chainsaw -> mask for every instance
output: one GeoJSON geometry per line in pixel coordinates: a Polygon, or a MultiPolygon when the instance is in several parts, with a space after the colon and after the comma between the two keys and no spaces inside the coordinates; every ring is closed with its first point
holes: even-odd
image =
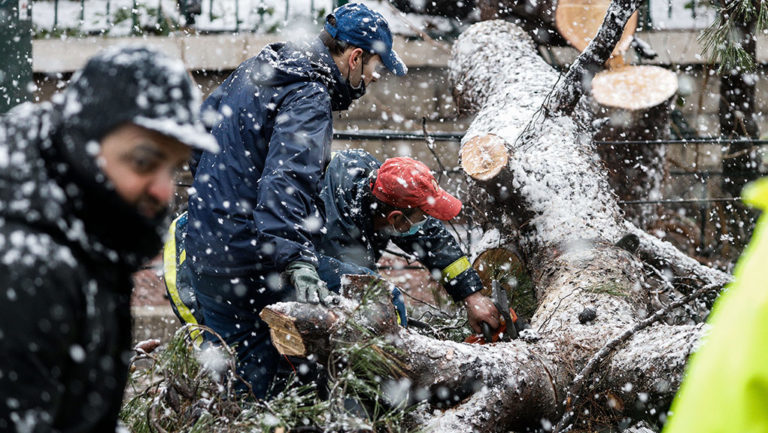
{"type": "Polygon", "coordinates": [[[509,306],[509,302],[506,290],[502,289],[498,280],[492,280],[492,299],[496,308],[500,314],[500,325],[494,332],[488,323],[482,322],[482,335],[471,335],[465,339],[465,343],[477,344],[481,344],[510,341],[518,338],[519,332],[522,328],[518,322],[518,317],[513,309],[509,306]]]}

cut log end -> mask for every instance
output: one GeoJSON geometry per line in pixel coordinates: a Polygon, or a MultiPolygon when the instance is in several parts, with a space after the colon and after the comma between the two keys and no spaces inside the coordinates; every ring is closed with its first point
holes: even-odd
{"type": "Polygon", "coordinates": [[[642,110],[656,106],[670,99],[676,92],[678,88],[677,77],[675,73],[664,68],[653,66],[627,66],[619,69],[604,71],[596,75],[592,82],[592,94],[596,102],[603,106],[632,110],[642,110]]]}
{"type": "Polygon", "coordinates": [[[306,357],[308,353],[307,349],[303,342],[302,336],[296,325],[296,318],[285,315],[266,307],[259,316],[269,325],[271,338],[274,346],[281,354],[288,356],[306,357]]]}
{"type": "Polygon", "coordinates": [[[474,137],[465,143],[462,147],[460,152],[461,166],[466,173],[475,180],[486,181],[491,179],[498,175],[507,164],[509,159],[508,149],[504,140],[496,135],[487,135],[474,137]]]}
{"type": "Polygon", "coordinates": [[[260,318],[268,324],[273,345],[282,354],[290,356],[305,357],[312,353],[323,357],[327,352],[329,345],[327,331],[340,319],[336,312],[329,310],[321,305],[295,302],[273,304],[266,307],[260,313],[260,318]]]}
{"type": "Polygon", "coordinates": [[[482,293],[486,296],[492,296],[491,290],[494,280],[498,281],[502,289],[506,291],[511,306],[519,316],[527,320],[534,314],[537,307],[537,301],[530,276],[522,260],[516,252],[504,247],[487,249],[474,260],[473,267],[479,275],[484,287],[482,293]]]}
{"type": "MultiPolygon", "coordinates": [[[[559,0],[557,4],[555,15],[555,27],[566,40],[579,51],[584,51],[599,30],[610,4],[610,0],[559,0]]],[[[622,56],[629,48],[638,23],[638,15],[636,11],[630,18],[626,24],[621,38],[612,52],[612,56],[622,56]]]]}
{"type": "Polygon", "coordinates": [[[477,257],[473,263],[473,267],[480,277],[484,287],[482,294],[486,296],[491,296],[492,281],[496,280],[500,281],[506,290],[508,287],[508,280],[510,276],[516,277],[524,268],[522,261],[514,251],[502,247],[500,248],[494,248],[484,251],[477,257]]]}

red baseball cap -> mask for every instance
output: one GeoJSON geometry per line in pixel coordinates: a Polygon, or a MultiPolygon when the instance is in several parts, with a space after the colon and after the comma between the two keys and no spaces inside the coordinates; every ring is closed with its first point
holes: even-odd
{"type": "Polygon", "coordinates": [[[376,180],[372,187],[372,194],[384,203],[399,209],[418,208],[428,215],[443,221],[451,220],[459,213],[462,207],[462,202],[440,188],[430,170],[426,165],[413,159],[405,157],[388,158],[379,168],[376,180]]]}

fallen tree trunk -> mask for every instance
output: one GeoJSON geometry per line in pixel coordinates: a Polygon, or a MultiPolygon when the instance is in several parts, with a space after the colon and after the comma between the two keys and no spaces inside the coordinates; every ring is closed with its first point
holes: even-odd
{"type": "MultiPolygon", "coordinates": [[[[452,408],[419,411],[414,421],[440,432],[501,431],[551,428],[564,413],[577,412],[576,423],[589,422],[596,409],[614,422],[625,416],[642,418],[655,411],[663,412],[679,384],[685,363],[702,331],[701,325],[672,326],[660,322],[636,333],[608,352],[600,365],[587,379],[578,377],[593,355],[654,311],[649,292],[657,283],[641,257],[665,266],[678,278],[716,285],[728,281],[728,275],[700,265],[662,241],[654,238],[625,220],[594,149],[583,107],[575,108],[582,93],[582,78],[589,65],[602,65],[614,47],[621,29],[632,12],[612,3],[604,28],[567,75],[561,78],[535,53],[532,42],[518,26],[500,21],[482,22],[471,27],[457,40],[451,65],[458,103],[464,108],[479,111],[464,140],[462,167],[478,180],[473,185],[491,196],[503,217],[485,221],[504,236],[506,221],[513,221],[520,253],[532,277],[538,306],[531,320],[532,329],[524,332],[519,341],[480,346],[440,341],[395,326],[379,308],[368,324],[377,335],[389,335],[395,349],[393,353],[414,386],[444,394],[436,408],[451,402],[452,408]],[[574,400],[566,397],[575,379],[586,382],[584,406],[572,406],[574,400]]],[[[295,320],[306,306],[289,303],[271,307],[278,314],[295,320]]],[[[329,345],[333,343],[334,324],[328,328],[329,345]]],[[[320,316],[327,317],[324,307],[314,306],[320,316]]]]}
{"type": "MultiPolygon", "coordinates": [[[[518,28],[508,23],[486,22],[474,26],[464,33],[454,47],[452,75],[464,109],[478,108],[477,117],[468,130],[464,146],[474,146],[488,136],[507,147],[510,161],[497,168],[486,160],[478,185],[497,184],[496,188],[486,189],[493,197],[506,186],[519,205],[506,207],[509,217],[517,220],[522,250],[534,279],[540,305],[531,322],[536,329],[556,342],[557,352],[554,377],[570,381],[568,365],[576,370],[609,339],[649,314],[648,283],[641,258],[610,246],[629,232],[638,236],[641,255],[665,264],[678,277],[705,283],[725,283],[726,275],[697,264],[672,247],[648,235],[625,221],[597,160],[589,132],[572,119],[589,118],[583,113],[573,112],[583,91],[583,81],[591,69],[607,59],[633,6],[628,1],[623,9],[614,2],[598,35],[551,94],[548,90],[558,82],[558,77],[535,53],[532,45],[518,28]],[[580,312],[587,307],[597,309],[597,317],[592,327],[579,327],[577,319],[580,312]],[[492,67],[479,59],[498,59],[492,67]],[[516,71],[510,77],[501,71],[516,71]]],[[[622,385],[635,383],[635,392],[659,396],[656,402],[661,408],[676,389],[686,357],[698,335],[694,328],[657,326],[643,334],[656,336],[632,349],[626,348],[637,367],[629,371],[607,369],[625,382],[607,380],[602,384],[614,395],[621,395],[622,385]],[[678,359],[649,364],[642,361],[672,336],[677,336],[675,349],[678,359]],[[642,381],[659,368],[665,369],[664,375],[650,381],[642,381]]],[[[474,175],[473,161],[461,161],[470,178],[474,175]]],[[[462,154],[471,155],[473,150],[462,148],[462,154]]],[[[565,408],[560,406],[554,411],[560,413],[565,408]]]]}
{"type": "MultiPolygon", "coordinates": [[[[540,333],[527,332],[524,340],[482,346],[436,340],[396,326],[392,308],[379,308],[389,302],[386,297],[371,308],[360,308],[354,303],[331,314],[324,306],[295,303],[276,304],[265,309],[262,316],[270,326],[283,322],[302,323],[310,317],[332,318],[323,337],[315,331],[310,336],[301,332],[292,335],[288,340],[302,340],[307,346],[330,347],[338,337],[348,341],[351,335],[338,336],[346,328],[341,326],[351,315],[366,323],[367,329],[379,336],[388,336],[393,348],[390,354],[410,381],[412,395],[424,395],[452,408],[442,411],[424,411],[416,414],[415,422],[439,432],[469,431],[498,432],[553,425],[562,411],[558,409],[566,395],[567,388],[584,362],[578,354],[613,335],[614,328],[606,325],[622,317],[614,295],[597,291],[587,295],[600,306],[594,323],[579,324],[575,318],[564,323],[560,319],[579,310],[579,305],[568,306],[557,312],[557,318],[549,317],[540,333]]],[[[635,334],[615,355],[605,362],[599,374],[594,375],[589,388],[590,404],[598,403],[622,415],[640,414],[667,403],[679,384],[680,372],[691,349],[701,331],[701,326],[658,326],[635,334]]],[[[363,281],[371,276],[359,276],[363,281]]]]}

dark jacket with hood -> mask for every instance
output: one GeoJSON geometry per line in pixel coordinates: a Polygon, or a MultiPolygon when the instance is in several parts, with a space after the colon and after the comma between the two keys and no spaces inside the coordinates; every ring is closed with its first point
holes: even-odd
{"type": "MultiPolygon", "coordinates": [[[[381,163],[367,152],[360,150],[347,150],[335,154],[326,171],[321,190],[322,203],[321,210],[324,215],[325,227],[315,239],[318,252],[348,264],[353,264],[373,270],[390,240],[405,252],[413,255],[434,274],[443,275],[442,283],[448,293],[457,301],[484,288],[477,273],[467,263],[454,274],[447,270],[452,264],[464,259],[464,254],[458,244],[440,221],[430,217],[418,233],[408,236],[390,236],[380,231],[374,231],[373,222],[375,199],[371,192],[371,184],[381,163]]],[[[345,272],[354,272],[348,266],[345,272]]]]}
{"type": "Polygon", "coordinates": [[[186,248],[194,270],[201,274],[235,276],[272,271],[281,272],[291,262],[299,260],[318,265],[311,239],[322,224],[315,200],[324,168],[329,159],[332,136],[332,110],[345,110],[353,100],[351,88],[341,75],[327,48],[318,40],[303,45],[273,44],[266,47],[256,56],[242,63],[204,103],[201,111],[203,118],[218,117],[211,131],[223,149],[217,154],[203,152],[196,167],[193,191],[189,201],[189,221],[186,248]]]}
{"type": "MultiPolygon", "coordinates": [[[[109,88],[120,82],[122,93],[131,95],[132,84],[100,68],[94,59],[52,103],[20,105],[0,120],[0,431],[21,431],[114,432],[127,379],[131,342],[130,294],[132,287],[131,274],[160,250],[162,226],[158,220],[149,220],[121,198],[98,167],[95,158],[100,138],[124,121],[123,114],[132,112],[125,104],[109,105],[117,99],[109,88]]],[[[134,62],[138,57],[150,61],[160,55],[154,51],[134,50],[112,60],[134,62]]],[[[132,63],[117,68],[139,78],[147,69],[132,63]]],[[[169,71],[159,67],[158,80],[169,71]]]]}

